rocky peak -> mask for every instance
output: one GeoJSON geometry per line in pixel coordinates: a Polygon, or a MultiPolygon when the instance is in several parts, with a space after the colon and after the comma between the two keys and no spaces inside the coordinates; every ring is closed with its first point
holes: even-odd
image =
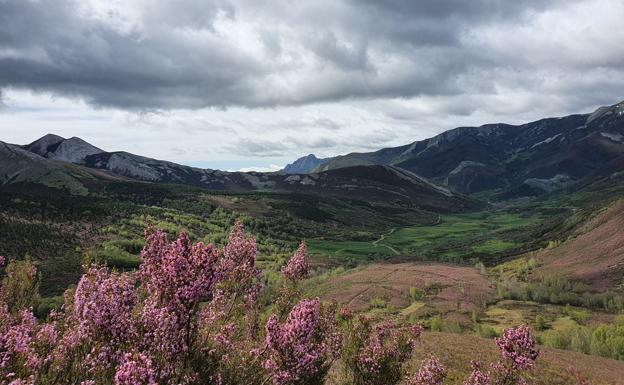
{"type": "Polygon", "coordinates": [[[48,134],[23,148],[27,150],[44,157],[72,163],[84,163],[85,157],[104,152],[102,150],[77,137],[66,139],[60,136],[52,134],[48,134]]]}
{"type": "Polygon", "coordinates": [[[50,152],[63,141],[66,139],[62,137],[54,134],[48,134],[35,141],[23,147],[27,150],[37,154],[41,156],[45,156],[50,152]]]}
{"type": "Polygon", "coordinates": [[[311,172],[319,166],[327,162],[327,159],[323,159],[317,158],[313,153],[298,159],[294,162],[286,166],[282,171],[282,173],[289,174],[305,174],[311,172]]]}

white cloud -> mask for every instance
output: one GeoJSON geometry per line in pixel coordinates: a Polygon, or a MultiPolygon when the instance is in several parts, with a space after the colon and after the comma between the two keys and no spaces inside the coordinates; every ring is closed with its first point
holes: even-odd
{"type": "Polygon", "coordinates": [[[258,166],[244,167],[237,170],[231,170],[229,171],[248,172],[275,172],[280,170],[284,168],[284,166],[280,166],[272,164],[266,167],[260,166],[258,166]]]}

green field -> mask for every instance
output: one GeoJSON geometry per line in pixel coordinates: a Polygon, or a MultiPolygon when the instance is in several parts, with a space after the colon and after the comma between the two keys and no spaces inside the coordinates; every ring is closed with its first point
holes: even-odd
{"type": "Polygon", "coordinates": [[[515,239],[515,232],[519,229],[539,223],[541,218],[538,214],[524,215],[500,211],[495,212],[483,212],[464,214],[442,215],[437,223],[432,225],[422,225],[397,228],[386,234],[376,242],[372,241],[336,241],[317,239],[313,239],[308,242],[311,253],[317,255],[331,256],[337,258],[372,259],[380,257],[390,257],[396,255],[455,260],[459,258],[470,257],[476,257],[480,254],[491,255],[517,249],[523,247],[523,241],[515,239]]]}

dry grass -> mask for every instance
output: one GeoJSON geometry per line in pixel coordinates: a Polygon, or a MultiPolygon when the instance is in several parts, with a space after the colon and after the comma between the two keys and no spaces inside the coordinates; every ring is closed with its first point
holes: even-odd
{"type": "MultiPolygon", "coordinates": [[[[417,345],[413,365],[415,366],[423,359],[433,354],[438,357],[449,370],[449,384],[461,384],[463,380],[470,371],[470,360],[475,359],[486,363],[495,361],[498,357],[498,351],[493,340],[488,340],[473,336],[447,333],[438,333],[426,332],[423,337],[421,343],[417,345]]],[[[527,375],[531,384],[543,385],[565,384],[567,367],[576,367],[596,385],[608,384],[612,385],[620,383],[624,380],[624,362],[600,357],[586,355],[579,353],[541,347],[541,354],[533,371],[527,375]]]]}
{"type": "Polygon", "coordinates": [[[333,300],[356,311],[364,311],[368,309],[373,299],[384,299],[388,305],[398,309],[406,309],[402,313],[406,315],[417,312],[450,313],[448,312],[469,314],[473,309],[482,309],[484,304],[494,295],[493,287],[486,277],[473,268],[438,264],[396,263],[398,264],[374,264],[334,277],[323,283],[316,289],[324,300],[333,300]],[[410,288],[417,288],[427,294],[418,306],[411,306],[413,301],[410,295],[410,288]]]}

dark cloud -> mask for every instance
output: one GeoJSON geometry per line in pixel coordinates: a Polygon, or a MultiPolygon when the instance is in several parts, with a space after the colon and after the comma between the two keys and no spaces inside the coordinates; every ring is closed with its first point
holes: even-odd
{"type": "MultiPolygon", "coordinates": [[[[624,10],[619,0],[449,0],[427,1],[399,0],[320,0],[312,2],[281,0],[150,1],[136,0],[126,2],[55,0],[53,7],[48,2],[29,0],[0,0],[0,86],[31,90],[81,98],[95,106],[137,110],[196,109],[206,107],[244,106],[253,108],[359,99],[445,97],[454,102],[441,103],[444,112],[457,115],[472,114],[481,95],[534,93],[535,105],[527,99],[527,107],[540,105],[545,94],[562,103],[579,103],[584,106],[612,102],[621,98],[621,83],[614,80],[598,91],[594,84],[604,85],[605,73],[613,79],[624,79],[624,35],[613,28],[613,14],[624,10]],[[590,10],[609,22],[582,25],[590,10]],[[590,101],[576,102],[582,90],[590,101]],[[465,101],[457,101],[456,96],[465,96],[465,101]]],[[[250,148],[250,152],[272,154],[278,149],[250,148]]]]}

